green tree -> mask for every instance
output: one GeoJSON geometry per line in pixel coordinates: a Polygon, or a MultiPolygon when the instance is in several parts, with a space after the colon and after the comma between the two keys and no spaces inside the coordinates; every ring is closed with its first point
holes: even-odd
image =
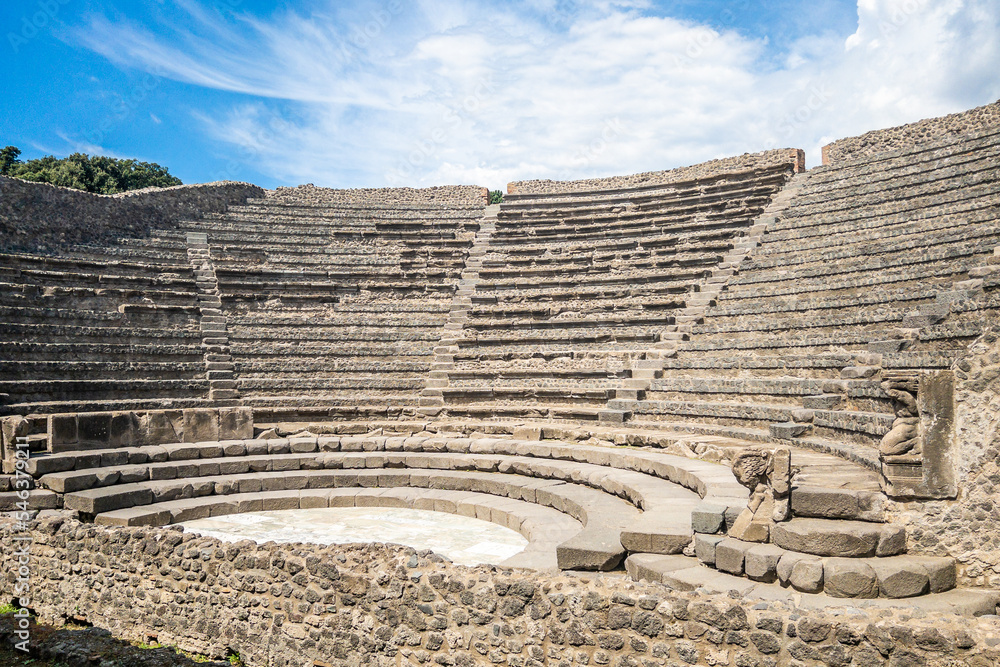
{"type": "MultiPolygon", "coordinates": [[[[111,194],[150,187],[168,187],[182,184],[181,180],[169,174],[168,169],[155,163],[140,162],[132,159],[121,159],[75,153],[62,159],[49,156],[23,162],[16,161],[19,150],[13,147],[7,147],[14,150],[15,161],[10,163],[4,174],[31,181],[48,183],[99,194],[111,194]]],[[[6,156],[8,149],[3,149],[2,156],[6,156]]]]}
{"type": "Polygon", "coordinates": [[[7,146],[0,150],[0,175],[7,175],[12,166],[19,163],[20,149],[14,146],[7,146]]]}
{"type": "Polygon", "coordinates": [[[489,192],[489,204],[499,204],[503,202],[504,196],[502,190],[495,190],[489,192]]]}

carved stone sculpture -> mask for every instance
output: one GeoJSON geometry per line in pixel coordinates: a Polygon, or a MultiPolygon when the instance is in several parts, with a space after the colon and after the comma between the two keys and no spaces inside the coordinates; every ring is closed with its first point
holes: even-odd
{"type": "Polygon", "coordinates": [[[906,380],[893,380],[881,383],[883,390],[893,399],[896,406],[896,418],[890,431],[883,436],[879,448],[882,456],[897,456],[906,454],[919,455],[921,451],[921,442],[919,436],[919,414],[917,404],[915,382],[906,380]]]}
{"type": "Polygon", "coordinates": [[[787,520],[790,516],[789,498],[791,483],[790,449],[781,446],[772,452],[758,448],[745,449],[733,459],[732,468],[736,479],[751,491],[747,506],[738,517],[729,531],[730,537],[749,542],[768,542],[772,523],[787,520]]]}

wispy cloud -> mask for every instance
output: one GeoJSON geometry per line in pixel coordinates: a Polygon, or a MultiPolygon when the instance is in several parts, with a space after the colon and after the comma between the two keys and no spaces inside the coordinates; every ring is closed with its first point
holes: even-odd
{"type": "Polygon", "coordinates": [[[506,4],[465,0],[406,3],[395,0],[348,6],[337,2],[265,17],[219,12],[194,0],[183,0],[184,14],[151,26],[97,15],[75,32],[78,42],[122,66],[139,67],[179,81],[250,96],[218,118],[199,112],[194,117],[207,134],[279,180],[343,186],[405,184],[479,183],[490,186],[525,178],[571,178],[663,168],[777,146],[805,147],[815,163],[821,144],[838,137],[951,111],[1000,98],[1000,6],[993,0],[859,0],[857,33],[850,35],[805,35],[783,47],[783,60],[775,67],[773,46],[733,29],[722,30],[654,13],[649,2],[526,0],[506,4]]]}

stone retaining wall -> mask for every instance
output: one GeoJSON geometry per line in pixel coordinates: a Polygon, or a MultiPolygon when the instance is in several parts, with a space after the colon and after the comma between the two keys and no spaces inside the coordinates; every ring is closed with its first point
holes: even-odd
{"type": "Polygon", "coordinates": [[[169,228],[182,219],[198,218],[208,212],[224,212],[230,205],[243,204],[250,197],[263,197],[266,191],[252,184],[231,181],[160,188],[150,188],[112,195],[99,195],[43,183],[36,183],[8,177],[0,177],[0,252],[23,252],[51,254],[76,244],[109,244],[119,237],[145,237],[154,229],[169,228]]]}
{"type": "Polygon", "coordinates": [[[925,143],[980,131],[987,127],[1000,125],[1000,101],[962,112],[924,120],[914,123],[886,129],[871,131],[862,135],[841,139],[822,148],[822,163],[826,165],[838,163],[847,160],[875,155],[895,150],[906,149],[925,143]]]}
{"type": "Polygon", "coordinates": [[[417,189],[407,187],[389,188],[335,189],[306,184],[295,187],[280,187],[268,194],[271,201],[282,203],[321,206],[325,205],[376,206],[396,206],[423,205],[477,207],[485,207],[488,203],[488,189],[480,186],[441,186],[417,189]]]}
{"type": "MultiPolygon", "coordinates": [[[[173,645],[216,658],[238,653],[249,667],[360,665],[512,665],[718,666],[835,665],[991,665],[1000,659],[1000,635],[995,618],[967,619],[936,613],[825,608],[822,612],[799,610],[784,602],[749,603],[733,597],[676,593],[658,585],[630,583],[616,576],[586,578],[562,575],[538,575],[484,566],[471,568],[449,564],[439,557],[403,547],[370,544],[331,547],[223,542],[167,528],[109,529],[51,517],[29,525],[32,535],[29,607],[47,624],[76,618],[107,629],[124,639],[173,645]]],[[[0,529],[0,579],[8,599],[15,587],[18,569],[12,523],[0,529]]]]}
{"type": "Polygon", "coordinates": [[[910,551],[928,555],[948,555],[959,560],[963,586],[1000,588],[1000,507],[997,502],[1000,492],[1000,327],[994,326],[970,346],[968,354],[955,368],[956,382],[955,395],[957,454],[956,466],[960,482],[959,497],[954,501],[930,501],[896,504],[891,521],[907,529],[910,551]]]}
{"type": "Polygon", "coordinates": [[[805,171],[805,161],[804,152],[798,149],[777,149],[764,152],[714,160],[691,166],[664,171],[648,172],[630,175],[568,181],[537,180],[527,181],[516,181],[508,184],[507,191],[510,195],[549,194],[623,189],[665,184],[682,181],[717,176],[730,172],[738,172],[773,167],[785,164],[793,166],[796,172],[805,171]]]}

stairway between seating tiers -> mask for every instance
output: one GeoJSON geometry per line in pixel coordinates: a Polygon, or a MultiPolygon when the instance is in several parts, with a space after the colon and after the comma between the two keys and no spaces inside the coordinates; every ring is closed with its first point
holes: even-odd
{"type": "MultiPolygon", "coordinates": [[[[161,524],[254,509],[418,502],[404,487],[429,490],[428,503],[523,528],[537,555],[523,564],[609,570],[627,559],[629,572],[682,587],[722,574],[811,594],[892,598],[942,594],[956,585],[956,561],[913,554],[905,530],[888,522],[883,438],[898,425],[900,399],[890,386],[949,369],[997,314],[1000,249],[1000,130],[984,132],[799,173],[797,160],[609,190],[513,194],[498,208],[486,207],[475,189],[431,193],[289,189],[110,248],[78,246],[61,258],[4,255],[0,299],[8,324],[0,326],[5,412],[30,415],[36,452],[31,464],[36,508],[65,508],[113,525],[161,524]],[[255,438],[55,450],[38,427],[46,413],[206,406],[252,406],[255,438]],[[748,449],[791,451],[790,517],[771,526],[766,542],[742,541],[728,535],[748,499],[728,465],[748,449]],[[558,539],[540,534],[542,516],[558,524],[558,539]]],[[[0,504],[10,510],[9,478],[2,478],[0,504]]]]}
{"type": "MultiPolygon", "coordinates": [[[[882,519],[862,514],[881,493],[883,467],[894,459],[879,448],[901,413],[887,382],[917,382],[918,376],[949,370],[970,343],[997,317],[1000,249],[1000,176],[994,166],[1000,149],[1000,131],[993,130],[889,154],[850,161],[798,175],[759,220],[758,243],[731,279],[706,298],[687,339],[656,346],[632,372],[632,379],[607,406],[632,428],[656,428],[736,439],[766,447],[791,446],[793,466],[802,467],[792,491],[793,520],[777,524],[768,545],[752,545],[715,534],[698,537],[698,555],[705,564],[762,581],[777,580],[809,593],[826,585],[838,596],[849,589],[862,596],[935,591],[934,568],[941,564],[950,578],[954,563],[901,554],[907,547],[904,531],[863,523],[882,519]]],[[[661,559],[658,566],[667,573],[677,564],[661,559]]]]}
{"type": "Polygon", "coordinates": [[[746,172],[724,173],[698,180],[612,191],[508,196],[497,213],[495,226],[476,240],[476,255],[463,290],[461,329],[453,322],[447,348],[447,385],[442,375],[437,404],[443,418],[563,418],[596,420],[627,376],[633,359],[641,358],[653,343],[685,336],[691,322],[682,309],[698,301],[701,291],[730,275],[734,247],[742,246],[756,219],[791,175],[794,165],[790,162],[746,172]]]}

